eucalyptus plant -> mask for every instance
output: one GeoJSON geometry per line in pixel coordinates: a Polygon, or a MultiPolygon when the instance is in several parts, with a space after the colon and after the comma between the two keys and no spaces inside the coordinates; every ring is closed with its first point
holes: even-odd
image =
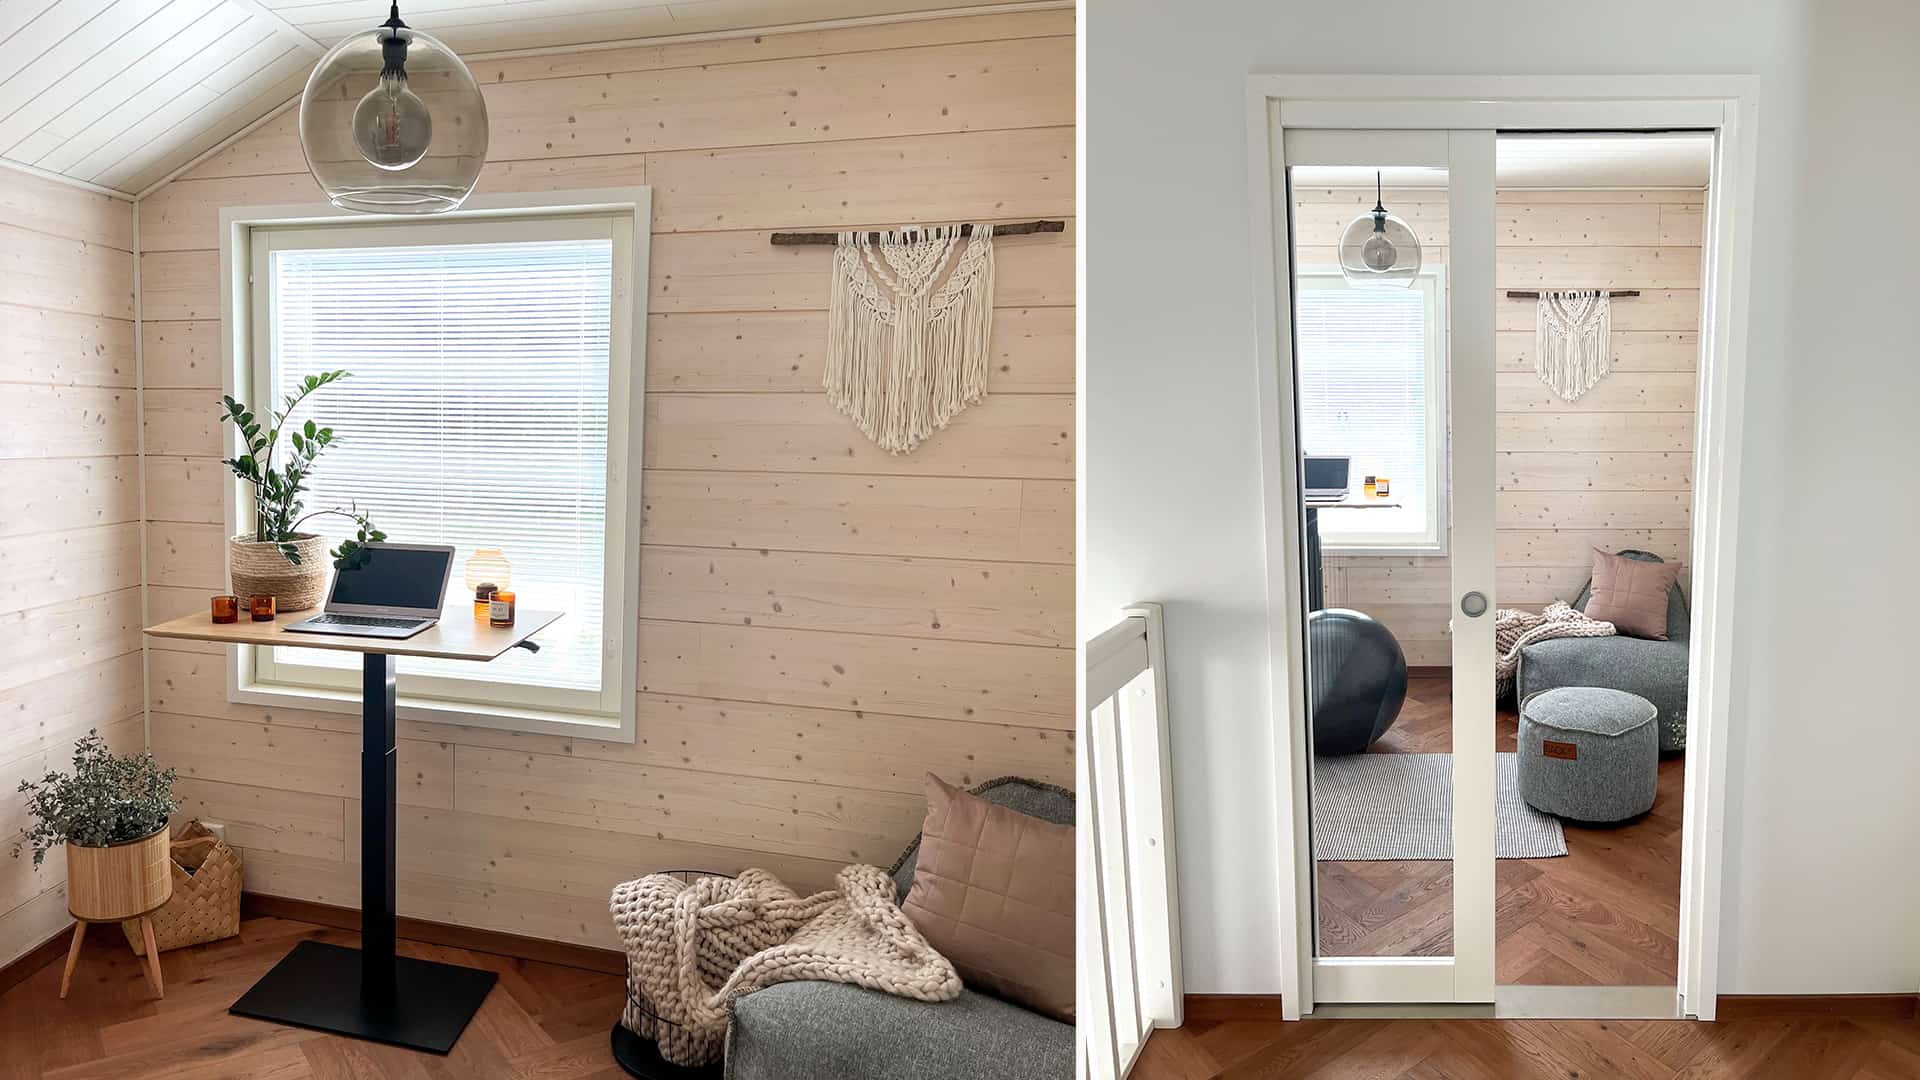
{"type": "Polygon", "coordinates": [[[172,790],[177,770],[159,769],[150,751],[123,757],[113,755],[96,728],[75,743],[72,774],[49,772],[39,781],[21,780],[18,791],[25,794],[30,823],[13,846],[12,855],[17,858],[23,849],[31,848],[33,864],[38,868],[48,851],[62,843],[96,847],[144,838],[164,826],[177,806],[172,790]]]}
{"type": "Polygon", "coordinates": [[[286,395],[283,408],[262,420],[246,405],[227,395],[222,397],[223,421],[235,424],[246,451],[223,462],[236,477],[251,484],[254,494],[255,541],[277,543],[282,555],[295,566],[302,561],[294,543],[300,526],[315,516],[347,516],[357,523],[357,535],[331,551],[336,569],[353,569],[365,561],[364,544],[385,540],[385,535],[358,508],[318,510],[302,516],[306,480],[318,455],[336,441],[334,431],[311,420],[289,426],[289,418],[308,396],[322,388],[350,376],[344,369],[306,376],[294,393],[286,395]],[[276,464],[276,454],[286,455],[276,464]]]}

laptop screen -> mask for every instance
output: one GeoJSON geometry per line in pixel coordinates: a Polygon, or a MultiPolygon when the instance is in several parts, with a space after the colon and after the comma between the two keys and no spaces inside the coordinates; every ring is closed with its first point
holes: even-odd
{"type": "Polygon", "coordinates": [[[1309,490],[1339,490],[1348,488],[1350,459],[1344,456],[1306,456],[1304,472],[1305,488],[1309,490]]]}
{"type": "Polygon", "coordinates": [[[422,609],[437,613],[441,607],[451,553],[443,550],[418,550],[388,547],[369,547],[367,560],[357,569],[336,571],[329,603],[422,609]]]}

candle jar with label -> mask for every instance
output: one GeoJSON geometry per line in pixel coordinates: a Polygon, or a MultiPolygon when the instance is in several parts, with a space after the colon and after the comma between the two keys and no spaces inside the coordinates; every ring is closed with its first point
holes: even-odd
{"type": "Polygon", "coordinates": [[[492,596],[489,612],[489,625],[496,628],[509,628],[514,625],[516,596],[512,591],[497,591],[492,596]]]}
{"type": "Polygon", "coordinates": [[[259,622],[274,621],[276,614],[276,597],[272,595],[255,595],[250,598],[250,609],[252,621],[259,622]]]}

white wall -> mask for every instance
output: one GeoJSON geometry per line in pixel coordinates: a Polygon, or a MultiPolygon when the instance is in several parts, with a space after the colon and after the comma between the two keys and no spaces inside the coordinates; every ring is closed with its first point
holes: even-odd
{"type": "Polygon", "coordinates": [[[1906,256],[1917,244],[1911,111],[1920,93],[1908,51],[1920,36],[1920,10],[1899,0],[1840,3],[1635,0],[1610,5],[1524,0],[1455,5],[1386,0],[1366,4],[1096,0],[1087,11],[1087,487],[1080,625],[1088,636],[1106,627],[1128,600],[1163,600],[1167,613],[1188,992],[1266,993],[1278,986],[1271,724],[1267,695],[1263,558],[1242,104],[1247,72],[1488,74],[1567,73],[1752,73],[1761,80],[1760,134],[1737,606],[1722,993],[1913,991],[1920,983],[1919,746],[1913,689],[1897,678],[1920,648],[1913,621],[1896,607],[1913,588],[1920,391],[1920,273],[1906,256]],[[1884,497],[1836,500],[1821,492],[1861,468],[1892,481],[1884,497]],[[1874,229],[1898,231],[1889,268],[1865,273],[1855,244],[1874,229]]]}

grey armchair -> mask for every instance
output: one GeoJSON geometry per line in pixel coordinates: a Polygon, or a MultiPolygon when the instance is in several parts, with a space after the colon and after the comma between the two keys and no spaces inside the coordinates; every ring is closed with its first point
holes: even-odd
{"type": "MultiPolygon", "coordinates": [[[[724,1080],[1071,1080],[1074,1063],[1074,1027],[988,995],[965,989],[957,1000],[941,1003],[915,1001],[845,984],[799,981],[772,986],[734,999],[725,1057],[724,1080]]],[[[1074,823],[1074,796],[1061,788],[1017,778],[1001,778],[971,789],[980,798],[1056,824],[1074,823]]],[[[912,885],[919,844],[917,837],[892,869],[898,892],[903,897],[912,885]]]]}
{"type": "MultiPolygon", "coordinates": [[[[1569,686],[1594,686],[1637,694],[1657,706],[1661,753],[1671,753],[1685,750],[1690,613],[1684,592],[1677,585],[1668,593],[1667,640],[1660,641],[1621,636],[1593,638],[1562,638],[1539,642],[1522,648],[1516,678],[1516,697],[1521,700],[1538,691],[1569,686]]],[[[1619,555],[1642,561],[1661,562],[1661,558],[1645,551],[1623,550],[1619,555]]],[[[1584,612],[1591,590],[1591,579],[1571,605],[1584,612]]]]}

